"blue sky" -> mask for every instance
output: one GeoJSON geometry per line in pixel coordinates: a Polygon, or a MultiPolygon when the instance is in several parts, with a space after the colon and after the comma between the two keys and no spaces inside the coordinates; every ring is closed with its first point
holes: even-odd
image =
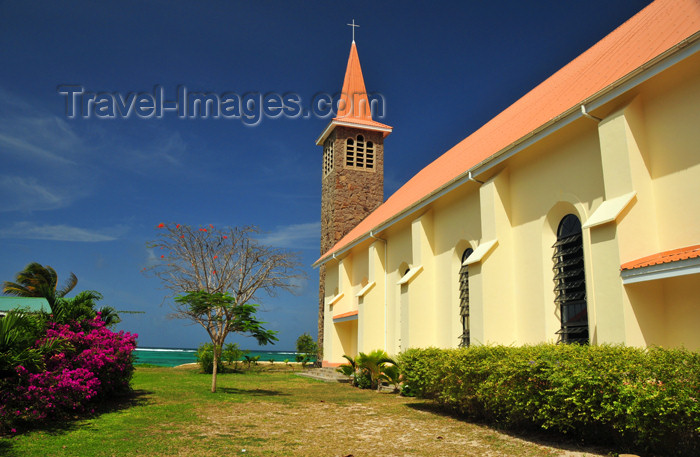
{"type": "MultiPolygon", "coordinates": [[[[279,333],[280,341],[272,349],[291,349],[301,332],[316,334],[318,272],[309,266],[319,257],[321,149],[313,143],[329,121],[315,117],[263,119],[253,127],[238,119],[180,118],[173,112],[149,120],[135,115],[110,119],[66,115],[66,97],[57,91],[59,85],[78,85],[91,92],[152,93],[157,84],[174,100],[178,86],[213,93],[296,93],[306,108],[315,93],[340,91],[351,41],[350,20],[357,22],[356,41],[368,91],[381,93],[387,103],[384,121],[395,129],[385,143],[385,196],[396,190],[403,182],[648,4],[649,0],[503,1],[484,2],[317,2],[131,1],[109,2],[0,2],[0,250],[0,281],[9,280],[32,260],[54,267],[63,279],[72,271],[80,278],[77,290],[94,289],[104,294],[104,303],[119,309],[145,311],[125,317],[118,328],[138,333],[141,346],[194,347],[208,338],[203,328],[167,318],[170,302],[157,279],[140,273],[152,259],[145,242],[154,239],[159,222],[225,226],[255,224],[266,232],[264,242],[300,251],[308,276],[298,295],[263,296],[260,317],[279,333]]],[[[255,341],[233,336],[229,340],[254,349],[255,341]]]]}

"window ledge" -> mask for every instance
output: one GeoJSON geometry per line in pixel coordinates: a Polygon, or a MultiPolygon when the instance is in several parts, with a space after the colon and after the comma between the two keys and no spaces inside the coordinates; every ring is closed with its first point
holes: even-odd
{"type": "Polygon", "coordinates": [[[482,242],[463,263],[462,265],[466,266],[480,262],[488,254],[498,245],[498,241],[499,240],[495,239],[487,242],[482,242]]]}
{"type": "Polygon", "coordinates": [[[636,192],[631,192],[605,201],[599,206],[582,226],[582,228],[590,228],[608,223],[616,220],[617,218],[628,205],[636,195],[636,192]]]}
{"type": "Polygon", "coordinates": [[[342,299],[344,295],[342,292],[326,300],[326,304],[329,306],[332,306],[342,299]]]}
{"type": "Polygon", "coordinates": [[[422,271],[423,271],[423,266],[421,265],[419,266],[411,267],[409,271],[397,282],[397,285],[401,285],[406,284],[409,282],[422,271]]]}
{"type": "Polygon", "coordinates": [[[356,297],[362,297],[368,293],[375,285],[375,282],[373,281],[364,286],[356,295],[356,297]]]}

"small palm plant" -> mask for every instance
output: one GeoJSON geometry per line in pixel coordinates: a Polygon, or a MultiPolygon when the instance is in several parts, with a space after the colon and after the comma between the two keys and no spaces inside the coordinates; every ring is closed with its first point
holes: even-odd
{"type": "Polygon", "coordinates": [[[366,370],[369,374],[371,383],[370,384],[371,388],[379,390],[381,385],[381,380],[380,376],[383,372],[389,363],[395,366],[396,362],[391,359],[385,351],[377,349],[367,354],[360,352],[356,360],[356,364],[362,369],[366,370]]]}
{"type": "Polygon", "coordinates": [[[379,379],[385,381],[394,386],[394,393],[398,392],[400,389],[401,376],[399,367],[395,364],[385,365],[382,372],[379,376],[379,379]]]}
{"type": "Polygon", "coordinates": [[[350,377],[352,385],[363,388],[371,388],[379,390],[381,387],[381,382],[386,381],[393,385],[397,389],[400,382],[400,375],[397,363],[387,355],[386,351],[380,350],[375,350],[367,354],[360,352],[355,359],[347,355],[342,355],[349,363],[342,365],[335,370],[350,377]]]}
{"type": "Polygon", "coordinates": [[[342,355],[350,363],[341,365],[335,370],[338,372],[350,377],[350,381],[351,385],[355,386],[356,385],[355,381],[356,373],[357,368],[355,360],[351,357],[347,355],[342,355]]]}

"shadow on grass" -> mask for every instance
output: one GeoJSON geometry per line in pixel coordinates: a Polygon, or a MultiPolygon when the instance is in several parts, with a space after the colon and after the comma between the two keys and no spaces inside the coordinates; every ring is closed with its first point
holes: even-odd
{"type": "Polygon", "coordinates": [[[18,429],[21,433],[40,430],[52,435],[62,434],[80,428],[85,428],[81,421],[92,419],[98,417],[103,414],[115,412],[141,406],[148,404],[149,399],[153,392],[145,390],[134,390],[127,393],[119,394],[95,404],[88,404],[87,407],[95,410],[93,412],[79,413],[67,418],[58,419],[53,421],[42,422],[35,425],[18,429]]]}
{"type": "Polygon", "coordinates": [[[615,450],[610,448],[594,444],[583,444],[557,432],[540,429],[534,429],[513,430],[500,428],[495,424],[467,417],[454,410],[446,409],[435,403],[429,403],[418,402],[414,403],[407,403],[406,406],[415,410],[453,419],[464,423],[484,428],[518,439],[535,444],[572,452],[584,452],[610,455],[614,452],[619,452],[619,449],[615,450]]]}
{"type": "Polygon", "coordinates": [[[217,387],[217,391],[226,394],[238,395],[245,396],[251,396],[255,397],[260,396],[290,396],[291,394],[279,391],[272,390],[256,389],[242,389],[227,387],[217,387]]]}
{"type": "MultiPolygon", "coordinates": [[[[42,431],[51,435],[58,435],[86,427],[83,421],[98,417],[103,414],[126,410],[134,407],[143,406],[149,403],[150,396],[155,392],[144,390],[134,390],[128,393],[120,394],[95,404],[88,404],[87,408],[94,408],[94,412],[77,414],[71,417],[44,422],[35,425],[19,427],[17,435],[35,431],[42,431]]],[[[22,457],[13,448],[11,437],[5,437],[0,438],[0,456],[15,457],[22,457]]]]}

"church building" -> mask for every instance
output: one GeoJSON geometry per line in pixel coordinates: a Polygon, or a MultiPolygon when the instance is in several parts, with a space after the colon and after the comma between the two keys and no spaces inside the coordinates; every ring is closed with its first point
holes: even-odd
{"type": "Polygon", "coordinates": [[[453,347],[488,344],[521,345],[545,342],[700,348],[700,2],[696,0],[657,0],[416,174],[383,202],[384,141],[393,128],[373,120],[354,40],[351,48],[338,113],[316,141],[322,148],[322,223],[320,269],[319,331],[325,367],[343,363],[343,356],[382,349],[393,356],[410,347],[453,347]]]}

